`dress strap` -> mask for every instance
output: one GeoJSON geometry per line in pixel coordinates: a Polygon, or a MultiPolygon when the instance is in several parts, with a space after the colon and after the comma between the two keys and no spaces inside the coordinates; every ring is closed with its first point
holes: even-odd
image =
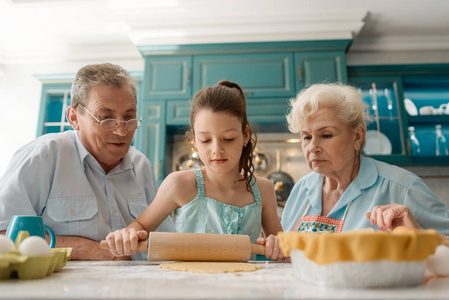
{"type": "Polygon", "coordinates": [[[251,188],[255,201],[257,205],[260,205],[261,201],[261,198],[260,193],[258,188],[254,176],[251,180],[251,185],[250,183],[251,188]]]}
{"type": "Polygon", "coordinates": [[[198,190],[198,197],[202,197],[203,198],[205,197],[204,188],[204,180],[203,175],[201,169],[194,169],[198,190]]]}

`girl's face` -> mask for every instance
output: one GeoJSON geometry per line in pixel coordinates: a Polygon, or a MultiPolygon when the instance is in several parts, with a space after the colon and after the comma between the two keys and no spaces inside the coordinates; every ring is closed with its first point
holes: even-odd
{"type": "Polygon", "coordinates": [[[194,134],[193,138],[193,142],[202,161],[206,167],[214,171],[221,172],[239,172],[239,163],[243,147],[249,142],[249,131],[242,133],[241,122],[237,117],[228,112],[223,111],[216,113],[209,110],[203,110],[197,113],[194,124],[193,129],[194,134]]]}

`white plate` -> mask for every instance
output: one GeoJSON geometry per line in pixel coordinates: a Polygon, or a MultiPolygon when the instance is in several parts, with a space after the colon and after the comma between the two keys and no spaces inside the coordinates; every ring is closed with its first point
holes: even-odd
{"type": "Polygon", "coordinates": [[[418,115],[418,111],[417,108],[413,102],[413,101],[408,98],[405,98],[404,101],[404,105],[407,112],[410,116],[416,116],[418,115]]]}
{"type": "Polygon", "coordinates": [[[363,150],[366,155],[387,155],[392,153],[392,146],[390,141],[383,133],[373,130],[368,130],[366,133],[366,142],[365,146],[363,150]]]}

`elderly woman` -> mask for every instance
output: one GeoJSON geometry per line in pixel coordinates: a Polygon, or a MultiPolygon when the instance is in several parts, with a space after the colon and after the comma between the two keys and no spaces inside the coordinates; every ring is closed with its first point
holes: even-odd
{"type": "Polygon", "coordinates": [[[449,211],[419,177],[409,171],[361,155],[365,142],[366,125],[370,118],[367,105],[363,102],[361,94],[353,87],[336,84],[316,84],[302,91],[291,103],[292,107],[287,119],[291,132],[300,134],[304,156],[312,172],[301,179],[296,183],[285,206],[281,223],[285,231],[319,231],[338,232],[377,226],[380,230],[389,231],[400,225],[421,229],[434,228],[441,234],[449,234],[449,211]]]}

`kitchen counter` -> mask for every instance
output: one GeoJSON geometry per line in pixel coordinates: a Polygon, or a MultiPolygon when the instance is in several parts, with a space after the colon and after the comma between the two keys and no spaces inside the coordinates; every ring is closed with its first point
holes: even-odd
{"type": "Polygon", "coordinates": [[[357,290],[328,288],[302,283],[295,278],[294,271],[290,263],[271,262],[252,262],[263,267],[260,271],[250,272],[218,274],[199,274],[187,272],[176,272],[157,268],[159,263],[152,262],[120,261],[87,262],[69,261],[63,269],[43,279],[35,280],[25,280],[13,279],[0,281],[0,299],[449,299],[449,277],[443,278],[433,278],[424,285],[406,288],[384,289],[363,289],[357,290]]]}

